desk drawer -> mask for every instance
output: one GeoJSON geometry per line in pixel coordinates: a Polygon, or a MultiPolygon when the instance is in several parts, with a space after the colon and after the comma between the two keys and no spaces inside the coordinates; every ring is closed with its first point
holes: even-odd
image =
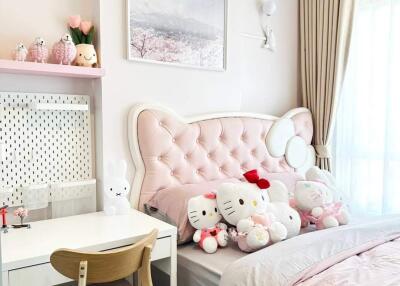
{"type": "Polygon", "coordinates": [[[168,257],[170,257],[171,253],[171,237],[164,237],[166,238],[157,239],[153,250],[151,255],[151,259],[152,261],[162,259],[168,257]]]}
{"type": "Polygon", "coordinates": [[[15,270],[9,271],[9,286],[22,286],[26,285],[33,286],[44,286],[55,285],[71,281],[71,280],[64,276],[60,274],[52,267],[50,263],[45,263],[47,264],[43,264],[30,267],[23,268],[15,270]]]}

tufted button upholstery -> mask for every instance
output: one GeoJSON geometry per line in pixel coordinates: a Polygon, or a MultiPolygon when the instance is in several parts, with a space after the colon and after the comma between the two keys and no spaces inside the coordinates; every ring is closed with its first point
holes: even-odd
{"type": "MultiPolygon", "coordinates": [[[[269,154],[265,144],[265,139],[274,121],[243,117],[230,117],[207,120],[186,124],[167,113],[156,110],[144,110],[139,115],[137,128],[138,142],[145,169],[145,175],[142,185],[140,206],[151,198],[154,193],[164,188],[185,184],[192,184],[227,178],[241,178],[244,171],[258,168],[260,172],[285,172],[294,170],[287,163],[284,157],[274,158],[269,154]]],[[[310,113],[304,112],[293,117],[297,134],[310,144],[312,136],[312,122],[310,113]]]]}

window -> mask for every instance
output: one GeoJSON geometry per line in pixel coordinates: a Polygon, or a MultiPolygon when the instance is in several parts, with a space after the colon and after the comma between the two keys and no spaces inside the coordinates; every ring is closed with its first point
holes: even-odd
{"type": "Polygon", "coordinates": [[[377,215],[391,213],[400,213],[400,0],[360,0],[356,15],[350,51],[348,66],[338,110],[336,130],[335,174],[344,192],[348,195],[353,212],[357,213],[377,215]]]}

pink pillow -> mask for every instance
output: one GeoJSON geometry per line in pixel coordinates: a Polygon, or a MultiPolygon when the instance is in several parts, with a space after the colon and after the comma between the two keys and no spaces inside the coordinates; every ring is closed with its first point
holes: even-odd
{"type": "Polygon", "coordinates": [[[240,182],[236,179],[225,179],[197,184],[187,184],[164,189],[159,191],[144,205],[145,211],[148,214],[176,226],[178,230],[178,244],[180,244],[191,241],[195,230],[190,224],[187,213],[187,206],[190,198],[211,192],[215,192],[219,185],[226,182],[240,182]]]}

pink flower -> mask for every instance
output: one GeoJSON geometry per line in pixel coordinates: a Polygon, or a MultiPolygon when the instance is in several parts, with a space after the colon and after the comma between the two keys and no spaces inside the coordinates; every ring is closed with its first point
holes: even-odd
{"type": "Polygon", "coordinates": [[[78,28],[80,26],[81,22],[81,16],[79,15],[71,15],[73,16],[69,16],[69,26],[72,28],[78,28]]]}
{"type": "Polygon", "coordinates": [[[28,216],[28,210],[21,207],[17,209],[14,212],[14,216],[22,217],[23,218],[27,216],[28,216]]]}
{"type": "Polygon", "coordinates": [[[90,21],[82,21],[80,24],[80,28],[82,32],[86,35],[88,35],[89,32],[92,26],[92,22],[90,21]]]}

